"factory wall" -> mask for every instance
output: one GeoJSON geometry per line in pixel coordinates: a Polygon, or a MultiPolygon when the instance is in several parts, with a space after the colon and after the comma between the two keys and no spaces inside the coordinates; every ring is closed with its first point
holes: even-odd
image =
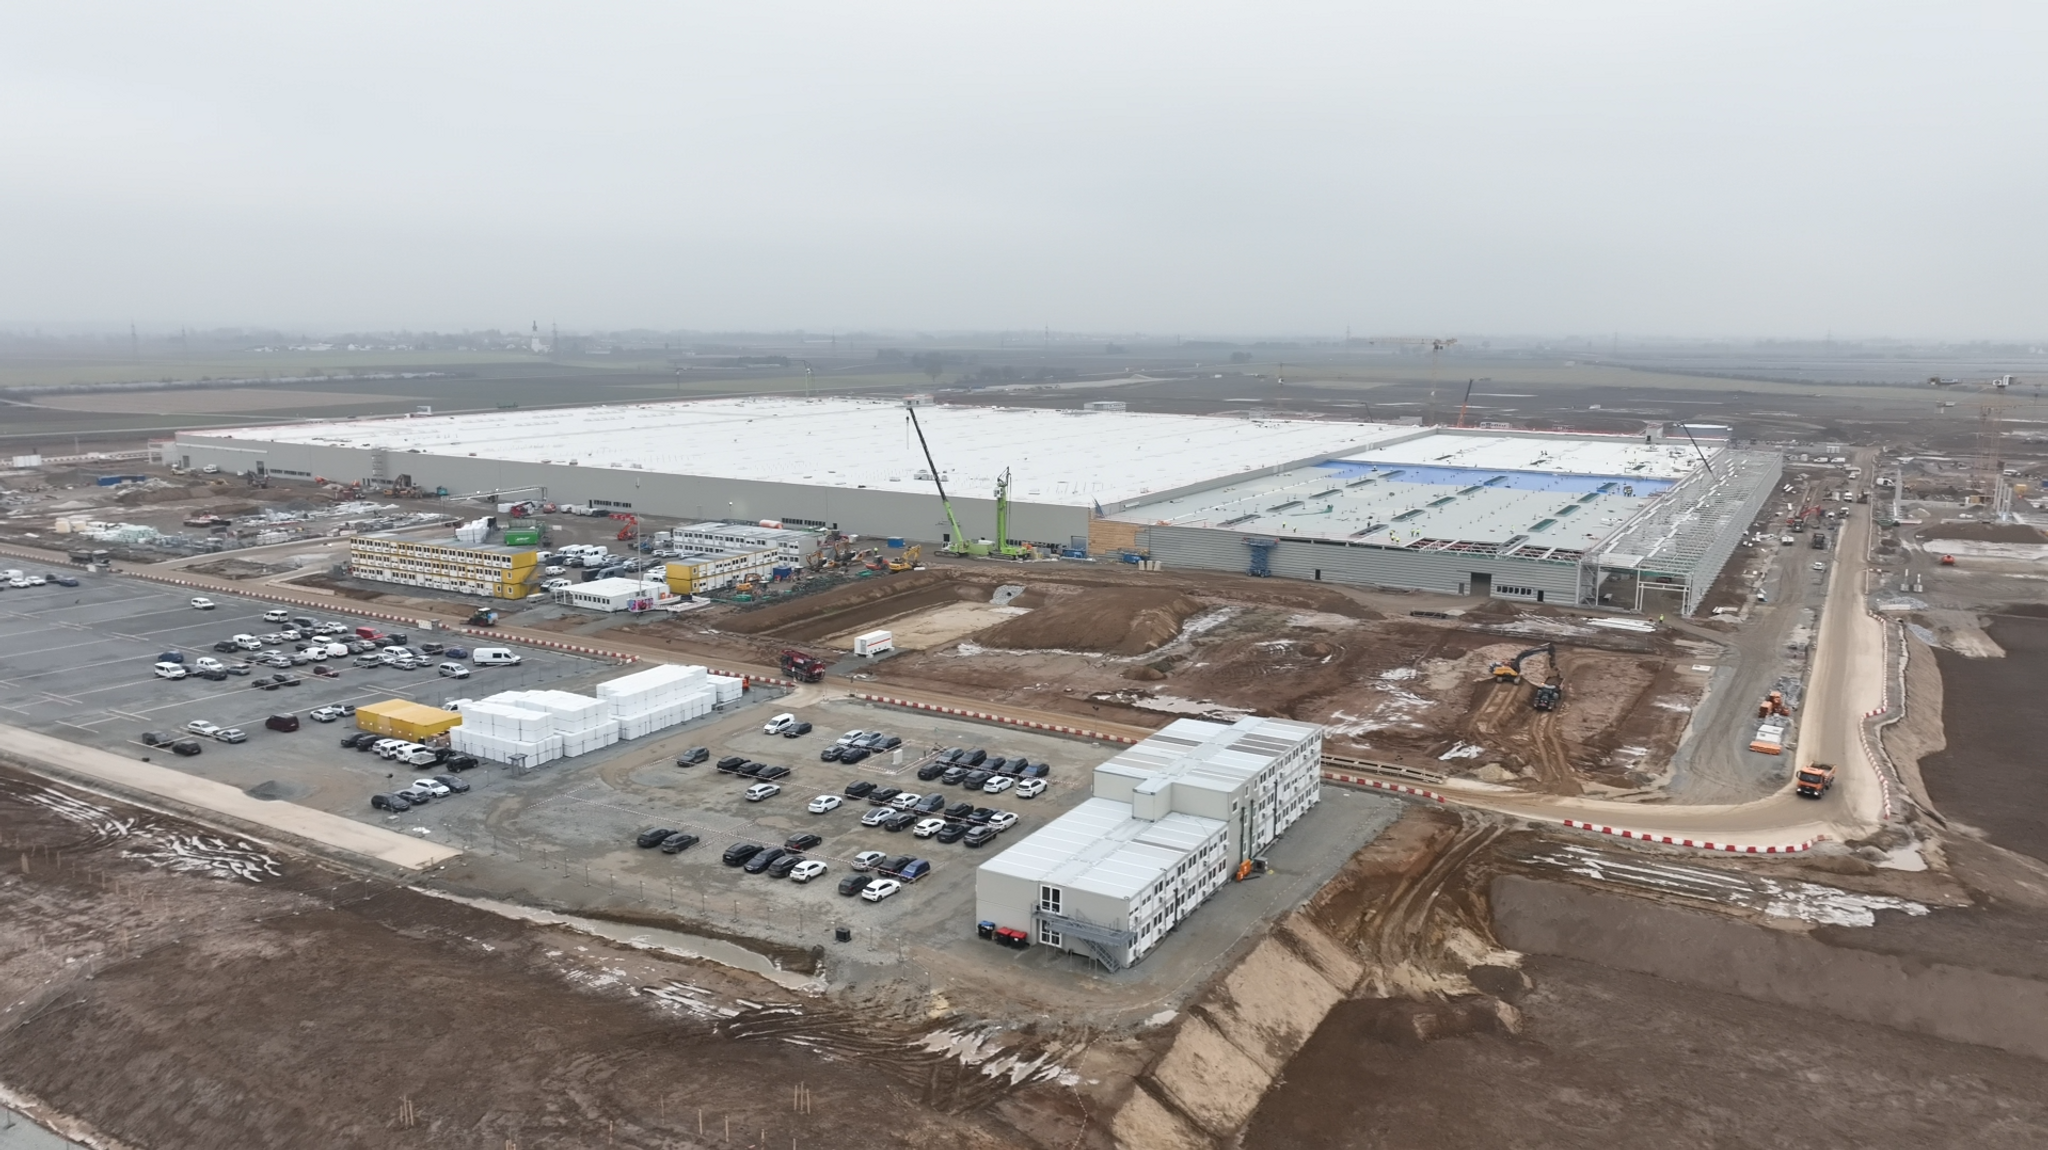
{"type": "MultiPolygon", "coordinates": [[[[734,480],[619,469],[394,452],[387,455],[386,478],[408,473],[418,485],[462,494],[544,486],[549,501],[580,504],[598,500],[630,505],[630,510],[694,520],[781,520],[793,527],[836,525],[845,532],[936,541],[951,533],[937,495],[835,487],[767,479],[734,480]]],[[[259,458],[279,480],[360,480],[372,474],[371,451],[358,448],[261,442],[250,438],[218,439],[189,435],[180,437],[168,457],[193,467],[216,465],[224,471],[248,471],[259,458]]],[[[1064,545],[1074,536],[1087,536],[1091,509],[1012,500],[1009,536],[1018,540],[1064,545]]],[[[993,537],[996,512],[992,496],[970,496],[948,488],[964,531],[976,538],[993,537]]],[[[773,474],[776,462],[771,456],[762,460],[764,474],[773,474]]]]}
{"type": "MultiPolygon", "coordinates": [[[[1575,604],[1579,592],[1577,563],[1508,559],[1452,552],[1428,552],[1281,538],[1270,554],[1270,569],[1276,577],[1433,591],[1449,594],[1469,594],[1473,573],[1491,575],[1496,586],[1520,587],[1542,592],[1542,601],[1575,604]]],[[[1179,568],[1246,572],[1253,556],[1242,531],[1156,525],[1146,529],[1150,557],[1169,570],[1179,568]]]]}

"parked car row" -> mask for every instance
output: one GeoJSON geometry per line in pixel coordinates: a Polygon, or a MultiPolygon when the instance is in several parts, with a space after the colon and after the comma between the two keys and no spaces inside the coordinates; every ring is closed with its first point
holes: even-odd
{"type": "Polygon", "coordinates": [[[433,747],[403,739],[382,736],[375,732],[362,731],[343,736],[340,741],[341,747],[363,751],[374,751],[379,757],[422,768],[439,766],[454,772],[468,770],[478,765],[476,758],[467,754],[457,753],[446,747],[433,747]]]}
{"type": "MultiPolygon", "coordinates": [[[[729,756],[718,761],[715,768],[718,772],[761,781],[770,781],[787,777],[792,772],[789,767],[749,760],[741,756],[729,756]]],[[[679,756],[678,765],[683,765],[679,756]]]]}
{"type": "MultiPolygon", "coordinates": [[[[863,826],[878,827],[893,832],[911,830],[919,837],[929,837],[943,843],[964,841],[971,846],[982,846],[1018,822],[1017,814],[962,801],[949,806],[943,794],[922,795],[858,779],[845,787],[845,798],[864,799],[872,805],[860,820],[863,826]]],[[[807,806],[812,813],[821,814],[837,809],[844,802],[839,796],[820,795],[807,806]]]]}
{"type": "Polygon", "coordinates": [[[34,573],[13,569],[0,571],[0,587],[15,589],[23,589],[53,584],[66,587],[77,587],[81,584],[76,578],[58,573],[34,573]]]}
{"type": "Polygon", "coordinates": [[[471,788],[469,783],[451,774],[418,777],[408,786],[398,791],[374,794],[371,798],[371,807],[396,813],[406,811],[435,799],[468,792],[471,788]]]}
{"type": "Polygon", "coordinates": [[[902,738],[880,731],[865,731],[856,729],[848,732],[822,751],[820,755],[821,761],[851,764],[860,762],[871,754],[894,749],[902,745],[902,738]]]}
{"type": "Polygon", "coordinates": [[[781,735],[787,738],[798,738],[810,733],[814,729],[811,723],[801,720],[793,713],[781,713],[769,719],[763,728],[763,734],[781,735]]]}

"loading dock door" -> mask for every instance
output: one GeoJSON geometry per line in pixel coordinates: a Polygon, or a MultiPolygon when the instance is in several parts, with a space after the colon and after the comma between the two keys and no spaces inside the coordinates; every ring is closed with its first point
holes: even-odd
{"type": "Polygon", "coordinates": [[[1470,595],[1488,599],[1492,594],[1492,574],[1475,572],[1470,575],[1469,590],[1470,595]]]}

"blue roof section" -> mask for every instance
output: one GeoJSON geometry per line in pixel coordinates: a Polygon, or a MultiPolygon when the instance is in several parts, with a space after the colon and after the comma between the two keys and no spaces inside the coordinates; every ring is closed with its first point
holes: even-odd
{"type": "Polygon", "coordinates": [[[1673,485],[1672,480],[1632,476],[1592,475],[1495,469],[1483,469],[1407,464],[1383,464],[1354,460],[1331,460],[1315,466],[1331,473],[1335,479],[1348,482],[1369,478],[1377,479],[1398,472],[1396,482],[1463,487],[1482,485],[1500,489],[1580,494],[1599,491],[1610,483],[1625,485],[1613,489],[1616,494],[1643,496],[1660,493],[1673,485]]]}

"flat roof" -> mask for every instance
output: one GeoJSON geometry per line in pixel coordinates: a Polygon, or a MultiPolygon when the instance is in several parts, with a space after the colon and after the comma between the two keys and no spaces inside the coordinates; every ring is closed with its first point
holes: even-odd
{"type": "MultiPolygon", "coordinates": [[[[1313,463],[1129,507],[1111,517],[1128,523],[1218,528],[1277,538],[1325,539],[1405,549],[1459,549],[1532,558],[1574,559],[1614,535],[1675,484],[1701,468],[1701,452],[1690,443],[1646,443],[1641,438],[1527,433],[1509,435],[1440,430],[1313,463]]],[[[1723,452],[1716,446],[1705,451],[1710,460],[1723,452]]]]}
{"type": "Polygon", "coordinates": [[[1157,820],[1135,819],[1131,803],[1091,797],[983,864],[981,870],[1123,900],[1134,898],[1226,827],[1222,821],[1175,812],[1157,820]]]}
{"type": "Polygon", "coordinates": [[[1240,787],[1292,747],[1314,736],[1318,728],[1308,724],[1249,715],[1230,724],[1196,719],[1179,719],[1095,768],[1098,775],[1110,774],[1228,793],[1240,787]]]}
{"type": "MultiPolygon", "coordinates": [[[[901,401],[874,399],[776,397],[702,400],[335,421],[179,433],[182,439],[310,445],[624,469],[731,479],[758,479],[771,458],[778,479],[821,485],[929,494],[932,481],[916,479],[926,464],[901,401]]],[[[1013,501],[1111,509],[1148,495],[1343,454],[1418,434],[1415,427],[1360,422],[935,405],[918,407],[918,416],[950,494],[988,497],[1004,467],[1013,471],[1013,501]]]]}

